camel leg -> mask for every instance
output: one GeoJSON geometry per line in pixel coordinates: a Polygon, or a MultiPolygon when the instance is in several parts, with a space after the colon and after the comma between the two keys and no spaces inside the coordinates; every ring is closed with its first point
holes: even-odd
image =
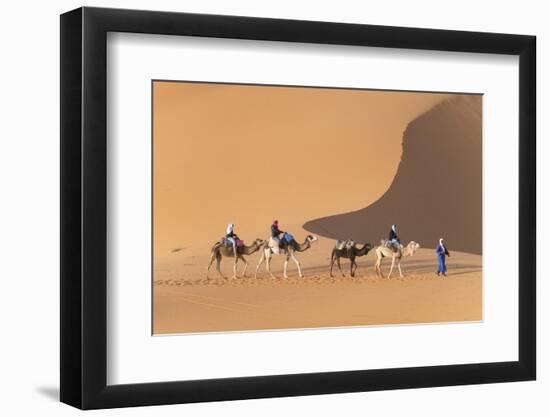
{"type": "Polygon", "coordinates": [[[265,252],[262,252],[260,259],[256,267],[255,275],[254,278],[257,278],[258,273],[259,269],[263,263],[265,259],[265,252]]]}
{"type": "Polygon", "coordinates": [[[401,262],[399,259],[397,264],[399,272],[401,278],[404,278],[404,276],[402,272],[401,266],[401,262]]]}
{"type": "Polygon", "coordinates": [[[213,263],[216,258],[216,256],[215,251],[212,251],[209,263],[207,268],[207,272],[206,277],[208,280],[209,271],[213,263]]]}
{"type": "Polygon", "coordinates": [[[241,255],[237,258],[240,260],[245,264],[241,277],[246,277],[246,272],[248,265],[248,263],[245,258],[241,255]]]}
{"type": "Polygon", "coordinates": [[[300,264],[296,257],[295,257],[294,253],[291,253],[291,256],[295,263],[297,267],[299,274],[300,278],[303,278],[303,274],[301,270],[300,264]]]}
{"type": "Polygon", "coordinates": [[[221,263],[221,258],[222,258],[220,254],[217,254],[216,257],[216,268],[221,277],[225,279],[226,278],[221,271],[220,265],[221,263]]]}
{"type": "Polygon", "coordinates": [[[266,260],[266,269],[270,275],[271,277],[271,278],[275,279],[276,278],[273,274],[270,267],[270,262],[271,258],[269,257],[267,257],[266,260]]]}
{"type": "Polygon", "coordinates": [[[395,257],[392,257],[392,262],[389,273],[388,274],[387,278],[390,278],[391,275],[395,264],[395,257]]]}
{"type": "Polygon", "coordinates": [[[236,279],[237,277],[237,269],[238,255],[235,254],[234,256],[233,271],[233,277],[231,278],[236,279]]]}
{"type": "Polygon", "coordinates": [[[284,267],[283,276],[284,278],[288,278],[287,271],[288,262],[290,257],[288,254],[285,256],[284,267]]]}
{"type": "Polygon", "coordinates": [[[345,277],[345,273],[342,270],[341,266],[340,257],[337,257],[336,259],[337,265],[341,274],[342,274],[342,277],[345,277]]]}
{"type": "Polygon", "coordinates": [[[375,270],[378,277],[380,278],[382,277],[381,273],[381,269],[380,267],[382,258],[380,258],[378,257],[376,262],[375,265],[375,270]]]}
{"type": "Polygon", "coordinates": [[[355,277],[355,273],[357,269],[357,264],[355,260],[355,258],[354,258],[350,260],[351,262],[350,269],[350,273],[352,277],[355,277]]]}
{"type": "Polygon", "coordinates": [[[275,279],[276,278],[271,271],[270,265],[271,257],[271,253],[267,254],[266,255],[266,269],[270,275],[271,277],[271,278],[275,279]]]}

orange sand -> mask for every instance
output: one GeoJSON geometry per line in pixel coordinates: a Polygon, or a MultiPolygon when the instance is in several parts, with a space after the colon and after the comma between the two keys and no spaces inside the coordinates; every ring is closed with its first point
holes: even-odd
{"type": "Polygon", "coordinates": [[[278,217],[282,228],[298,234],[306,221],[328,214],[334,214],[364,207],[379,198],[390,185],[401,158],[402,137],[409,121],[449,96],[444,94],[407,93],[371,91],[157,82],[154,86],[154,259],[164,257],[172,248],[198,246],[207,248],[224,233],[227,223],[235,223],[237,233],[247,241],[267,237],[272,220],[278,217]]]}
{"type": "MultiPolygon", "coordinates": [[[[207,255],[186,255],[183,251],[173,255],[173,259],[159,266],[154,283],[154,334],[296,328],[329,327],[407,323],[478,321],[482,319],[482,277],[480,256],[454,252],[447,262],[449,270],[447,278],[437,277],[434,272],[436,263],[433,249],[421,249],[414,257],[406,258],[401,265],[406,277],[401,280],[396,270],[390,279],[376,277],[373,268],[375,257],[373,252],[358,259],[359,268],[355,278],[349,277],[349,262],[343,259],[342,266],[346,274],[344,279],[335,268],[334,278],[329,278],[329,258],[332,242],[322,238],[310,250],[298,255],[306,276],[302,279],[298,278],[295,266],[289,262],[289,279],[282,279],[282,257],[275,258],[272,266],[278,279],[272,280],[262,268],[257,279],[252,278],[259,254],[250,255],[249,277],[235,280],[224,280],[215,272],[210,274],[210,280],[205,279],[207,255]]],[[[222,261],[222,272],[230,276],[231,260],[222,261]]],[[[389,261],[382,264],[383,272],[388,273],[389,261]]]]}

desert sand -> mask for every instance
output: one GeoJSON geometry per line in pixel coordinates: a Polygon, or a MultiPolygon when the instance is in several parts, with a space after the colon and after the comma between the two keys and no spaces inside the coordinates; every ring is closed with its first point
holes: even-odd
{"type": "MultiPolygon", "coordinates": [[[[298,255],[306,277],[299,278],[294,264],[289,263],[289,279],[282,279],[282,257],[275,258],[272,268],[277,278],[272,280],[263,268],[258,278],[253,277],[259,254],[250,255],[249,277],[223,280],[215,271],[205,280],[205,263],[208,257],[198,254],[185,256],[183,251],[174,254],[172,261],[159,266],[154,280],[154,319],[154,334],[257,330],[419,323],[476,321],[482,320],[482,277],[480,256],[456,252],[452,252],[447,264],[449,270],[446,278],[435,276],[436,261],[433,249],[422,249],[413,256],[403,260],[402,265],[405,278],[401,279],[396,272],[390,279],[377,277],[373,268],[375,257],[373,251],[358,260],[359,270],[354,278],[349,276],[349,260],[341,260],[345,278],[335,269],[334,279],[329,277],[329,263],[332,240],[320,239],[311,249],[298,255]],[[187,262],[185,269],[176,267],[182,262],[187,262]]],[[[231,275],[231,261],[226,259],[222,263],[222,270],[227,277],[231,275]]],[[[383,273],[389,271],[389,260],[382,264],[383,273]]]]}
{"type": "MultiPolygon", "coordinates": [[[[411,204],[395,197],[408,181],[397,180],[405,162],[419,149],[429,152],[429,142],[447,139],[440,134],[446,119],[430,113],[433,109],[445,109],[459,97],[457,112],[459,131],[450,136],[456,146],[461,134],[473,132],[461,153],[440,143],[445,152],[464,157],[481,148],[475,115],[481,101],[473,104],[473,117],[468,97],[434,93],[414,93],[328,89],[312,89],[190,83],[155,82],[153,92],[153,213],[153,330],[154,334],[413,323],[481,320],[481,252],[474,247],[479,234],[464,240],[475,244],[458,248],[452,238],[469,222],[463,212],[471,214],[474,226],[482,210],[476,187],[470,199],[460,198],[461,208],[447,216],[443,235],[451,240],[448,279],[435,277],[435,250],[439,229],[431,228],[429,234],[418,235],[419,228],[403,216],[409,212],[423,213],[422,198],[411,204]],[[249,244],[256,238],[267,239],[271,222],[277,217],[283,230],[291,231],[301,243],[309,232],[320,238],[309,251],[298,254],[306,278],[300,280],[291,260],[289,280],[271,280],[263,269],[258,277],[224,281],[213,268],[207,281],[206,270],[212,244],[224,234],[227,223],[235,223],[235,232],[249,244]],[[379,279],[373,274],[374,252],[358,259],[359,269],[356,278],[328,277],[330,255],[335,239],[353,238],[359,243],[378,244],[394,221],[398,223],[403,241],[417,240],[424,249],[402,263],[406,278],[379,279]],[[391,217],[355,216],[348,222],[346,217],[385,199],[392,194],[391,204],[401,210],[391,217]],[[409,153],[412,141],[424,143],[409,153]]],[[[456,185],[459,168],[470,169],[458,159],[446,179],[456,185]]],[[[281,277],[283,257],[275,257],[272,266],[276,276],[281,277]]],[[[250,255],[248,274],[253,275],[260,252],[250,255]]],[[[231,260],[222,260],[224,275],[231,275],[231,260]]],[[[409,161],[406,172],[419,171],[409,161]]],[[[428,190],[425,184],[407,183],[411,186],[428,190]]],[[[349,276],[349,262],[343,259],[343,266],[349,276]]],[[[426,164],[429,153],[418,161],[426,164]]]]}
{"type": "Polygon", "coordinates": [[[307,221],[329,214],[343,213],[367,206],[382,196],[392,182],[401,157],[403,133],[412,119],[449,97],[444,94],[387,92],[378,91],[250,86],[215,84],[155,82],[153,94],[153,119],[154,254],[156,260],[165,256],[174,248],[196,246],[207,248],[224,233],[227,223],[235,223],[237,234],[247,241],[268,236],[270,223],[277,217],[283,230],[291,230],[298,234],[307,221]]]}

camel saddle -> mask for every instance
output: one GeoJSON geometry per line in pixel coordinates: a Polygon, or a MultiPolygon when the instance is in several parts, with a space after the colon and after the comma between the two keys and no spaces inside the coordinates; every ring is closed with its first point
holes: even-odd
{"type": "Polygon", "coordinates": [[[386,239],[382,239],[381,241],[381,245],[390,249],[395,252],[397,252],[400,244],[396,242],[392,242],[392,241],[386,239]]]}
{"type": "MultiPolygon", "coordinates": [[[[221,244],[222,244],[228,247],[232,247],[232,243],[225,237],[222,237],[221,242],[220,240],[221,244]]],[[[244,246],[244,241],[238,238],[235,239],[236,247],[240,247],[244,246]]]]}
{"type": "Polygon", "coordinates": [[[336,248],[337,250],[341,250],[345,249],[348,250],[355,246],[355,242],[353,240],[347,239],[349,240],[338,240],[336,244],[336,248]]]}
{"type": "Polygon", "coordinates": [[[281,241],[272,237],[270,237],[268,243],[268,247],[272,249],[274,253],[279,254],[280,252],[281,241]]]}

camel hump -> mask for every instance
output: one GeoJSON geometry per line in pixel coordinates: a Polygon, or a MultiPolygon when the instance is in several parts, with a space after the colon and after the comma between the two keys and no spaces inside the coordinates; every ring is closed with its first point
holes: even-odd
{"type": "MultiPolygon", "coordinates": [[[[383,238],[380,242],[380,249],[385,248],[390,250],[395,253],[399,252],[403,250],[403,245],[384,239],[383,238]]],[[[381,249],[376,251],[381,254],[383,258],[384,257],[386,256],[381,249]]]]}

